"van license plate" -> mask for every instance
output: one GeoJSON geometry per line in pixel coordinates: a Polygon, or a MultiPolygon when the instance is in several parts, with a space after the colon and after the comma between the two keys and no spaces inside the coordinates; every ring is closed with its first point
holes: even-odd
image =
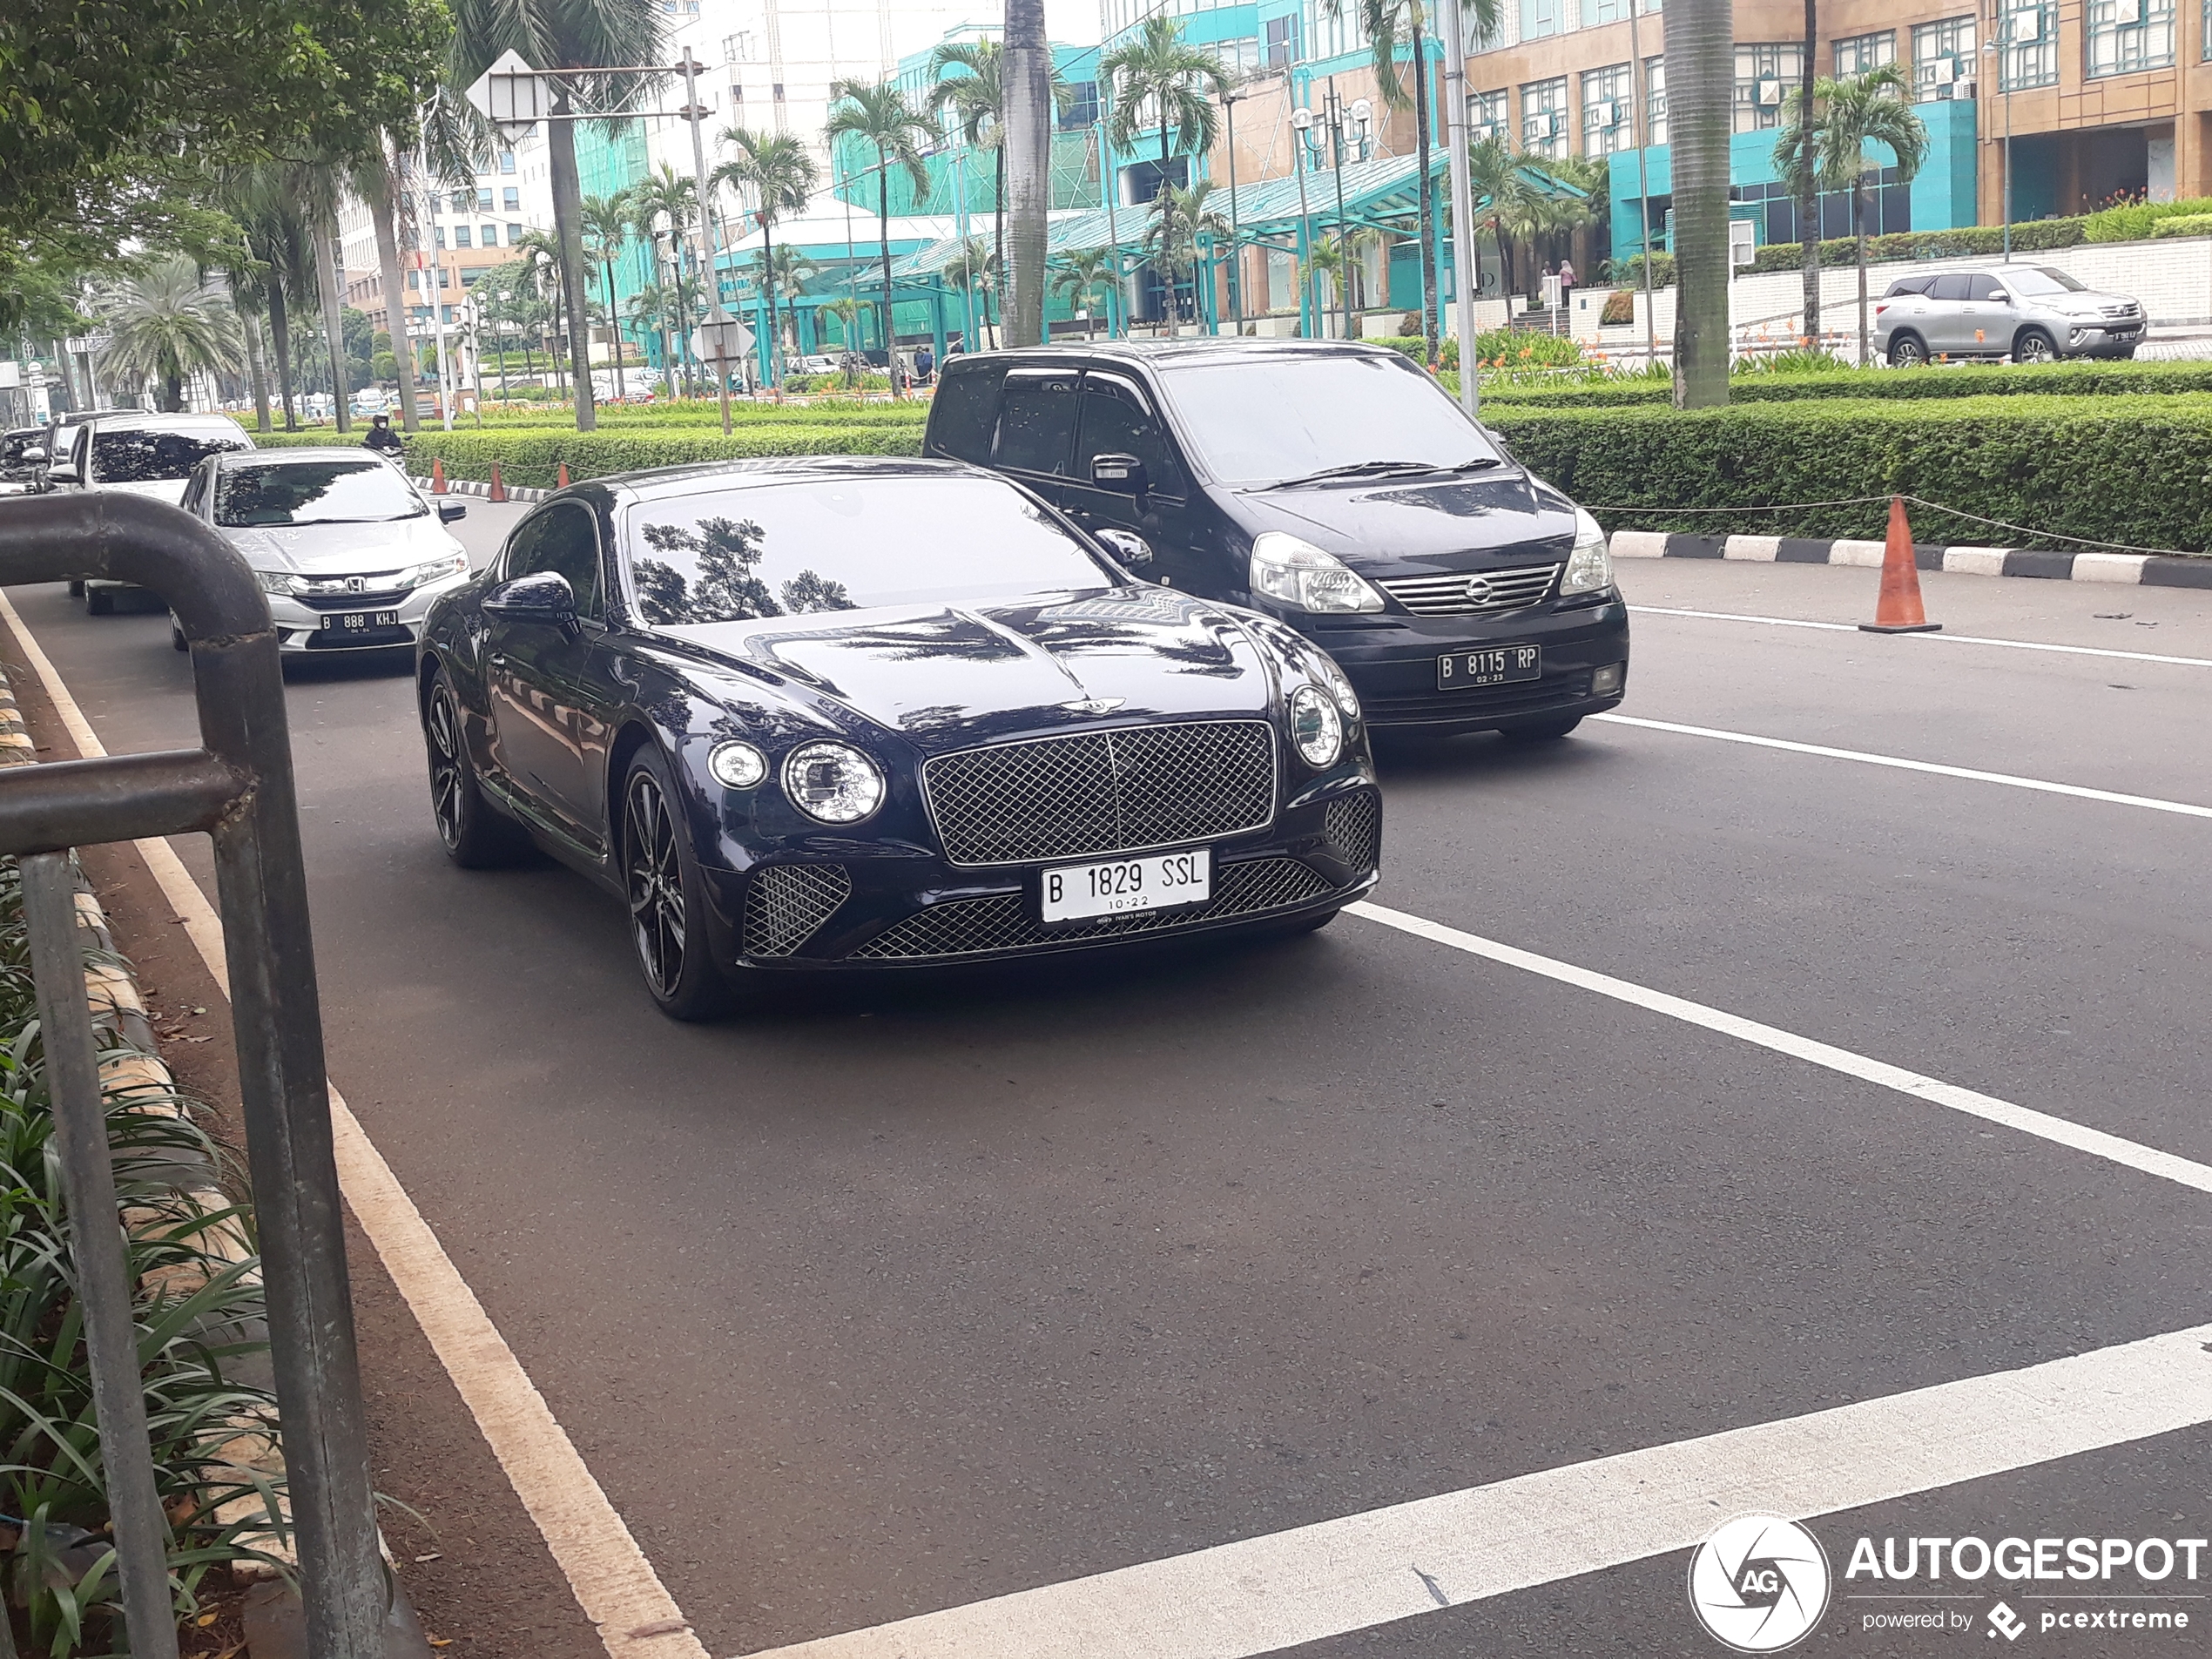
{"type": "Polygon", "coordinates": [[[1529,644],[1448,653],[1438,658],[1437,689],[1447,691],[1539,679],[1541,673],[1541,647],[1529,644]]]}

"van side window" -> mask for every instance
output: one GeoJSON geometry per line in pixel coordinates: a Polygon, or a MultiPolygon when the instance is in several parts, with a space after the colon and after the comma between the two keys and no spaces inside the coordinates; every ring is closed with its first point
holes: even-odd
{"type": "Polygon", "coordinates": [[[1006,374],[994,460],[998,468],[1064,475],[1068,469],[1076,423],[1077,375],[1074,370],[1013,370],[1006,374]]]}
{"type": "Polygon", "coordinates": [[[1080,435],[1074,475],[1080,480],[1089,479],[1091,462],[1099,453],[1130,454],[1143,462],[1151,489],[1164,496],[1179,498],[1184,492],[1182,475],[1160,425],[1137,387],[1118,378],[1092,373],[1085,381],[1080,435]]]}
{"type": "Polygon", "coordinates": [[[989,368],[981,367],[966,372],[947,370],[933,398],[928,426],[929,444],[933,452],[972,463],[988,465],[991,459],[992,439],[999,412],[1000,372],[989,368]]]}

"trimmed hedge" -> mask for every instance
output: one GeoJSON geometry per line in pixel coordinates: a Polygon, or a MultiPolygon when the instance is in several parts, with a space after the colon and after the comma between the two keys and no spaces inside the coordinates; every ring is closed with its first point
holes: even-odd
{"type": "Polygon", "coordinates": [[[780,424],[765,430],[737,430],[725,439],[718,429],[578,433],[573,430],[428,430],[408,436],[404,450],[409,471],[418,475],[428,474],[433,458],[442,459],[447,477],[489,481],[492,461],[499,461],[504,483],[546,489],[557,483],[556,466],[565,460],[573,482],[632,470],[701,461],[797,455],[920,455],[922,432],[919,423],[899,426],[806,427],[780,424]]]}
{"type": "MultiPolygon", "coordinates": [[[[2056,365],[1979,366],[1929,370],[1846,370],[1832,373],[1759,373],[1737,374],[1730,380],[1731,401],[1746,403],[1835,399],[1946,400],[1993,396],[2169,395],[2212,393],[2212,362],[2137,363],[2121,361],[2091,361],[2056,365]]],[[[1635,377],[1577,381],[1554,386],[1484,382],[1484,400],[1525,408],[1561,410],[1672,405],[1671,384],[1666,379],[1635,377]]]]}
{"type": "Polygon", "coordinates": [[[2159,234],[2158,225],[2177,218],[2212,216],[2212,198],[2198,198],[2160,202],[2145,201],[2120,205],[2094,212],[2087,217],[2087,239],[2091,242],[2106,243],[2146,239],[2159,234]]]}
{"type": "Polygon", "coordinates": [[[2157,221],[2153,226],[2151,233],[2153,239],[2182,237],[2212,236],[2212,212],[2169,217],[2157,221]]]}
{"type": "MultiPolygon", "coordinates": [[[[2005,244],[2004,227],[1983,226],[1871,236],[1868,239],[1868,262],[1975,257],[2002,253],[2005,244]]],[[[2020,222],[2011,226],[2011,246],[2016,251],[2041,251],[2077,246],[2086,241],[2103,239],[2090,233],[2091,219],[2078,217],[2020,222]]],[[[1750,269],[1755,273],[1771,273],[1800,270],[1804,260],[1801,243],[1769,244],[1757,249],[1750,269]]],[[[1842,268],[1856,266],[1857,243],[1852,238],[1828,239],[1820,243],[1819,258],[1824,267],[1842,268]]]]}
{"type": "MultiPolygon", "coordinates": [[[[2038,530],[2158,550],[2212,550],[2212,394],[2159,398],[1977,398],[1934,406],[1864,398],[1681,412],[1668,408],[1545,409],[1490,404],[1485,416],[1518,460],[1596,513],[1612,529],[1878,538],[1886,522],[1886,502],[1772,512],[1698,513],[1689,509],[1764,507],[1905,493],[2038,530]]],[[[1915,508],[1915,533],[1925,541],[2016,545],[2036,538],[1915,508]]]]}

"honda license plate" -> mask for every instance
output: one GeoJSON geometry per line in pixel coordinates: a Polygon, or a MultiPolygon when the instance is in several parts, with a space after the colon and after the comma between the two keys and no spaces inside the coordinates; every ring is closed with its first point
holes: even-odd
{"type": "Polygon", "coordinates": [[[1534,680],[1541,675],[1541,647],[1534,644],[1519,644],[1453,652],[1441,656],[1438,660],[1437,688],[1445,691],[1534,680]]]}
{"type": "Polygon", "coordinates": [[[320,620],[320,629],[325,631],[355,632],[392,627],[397,624],[396,612],[392,610],[334,613],[325,614],[320,620]]]}

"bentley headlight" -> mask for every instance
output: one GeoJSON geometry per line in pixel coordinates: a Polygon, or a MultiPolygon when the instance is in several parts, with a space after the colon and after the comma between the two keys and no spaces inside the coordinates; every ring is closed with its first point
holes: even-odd
{"type": "Polygon", "coordinates": [[[1249,561],[1249,586],[1251,592],[1311,613],[1345,613],[1380,611],[1383,599],[1376,590],[1333,556],[1297,536],[1278,531],[1265,531],[1255,536],[1249,561]]]}
{"type": "Polygon", "coordinates": [[[1605,532],[1586,510],[1576,509],[1576,532],[1575,543],[1561,578],[1559,592],[1561,597],[1602,590],[1612,585],[1613,576],[1605,532]]]}
{"type": "Polygon", "coordinates": [[[717,745],[710,752],[706,767],[715,781],[730,789],[747,789],[756,786],[767,776],[768,762],[764,753],[754,745],[742,741],[730,741],[717,745]]]}
{"type": "Polygon", "coordinates": [[[787,755],[782,773],[785,793],[801,812],[822,822],[844,825],[859,822],[871,815],[881,804],[886,788],[882,772],[863,752],[841,742],[821,740],[804,744],[787,755]]]}
{"type": "Polygon", "coordinates": [[[1300,686],[1290,701],[1291,739],[1306,763],[1318,770],[1334,764],[1343,747],[1343,725],[1336,706],[1330,695],[1311,684],[1300,686]]]}
{"type": "Polygon", "coordinates": [[[1348,679],[1332,660],[1324,657],[1317,666],[1318,674],[1327,684],[1346,721],[1357,721],[1360,714],[1360,707],[1355,692],[1348,679]]]}

